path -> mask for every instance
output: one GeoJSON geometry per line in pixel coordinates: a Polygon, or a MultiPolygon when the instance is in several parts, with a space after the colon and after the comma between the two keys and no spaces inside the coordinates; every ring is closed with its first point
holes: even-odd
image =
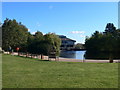
{"type": "MultiPolygon", "coordinates": [[[[70,59],[70,58],[62,58],[62,57],[59,57],[59,60],[56,60],[56,61],[63,61],[63,62],[89,62],[89,63],[109,63],[109,60],[93,60],[93,59],[85,59],[85,60],[80,60],[80,59],[70,59]]],[[[114,63],[117,63],[120,62],[120,60],[114,60],[114,63]]],[[[48,60],[48,56],[44,56],[44,60],[48,60]]],[[[18,53],[14,52],[12,55],[18,55],[18,53]]],[[[55,59],[51,59],[51,61],[55,61],[55,59]]],[[[26,55],[22,55],[23,56],[26,57],[26,55]]],[[[28,56],[28,57],[31,57],[31,56],[28,56]]],[[[37,57],[34,57],[34,58],[37,58],[37,57]]],[[[21,56],[21,55],[20,55],[21,56]]]]}

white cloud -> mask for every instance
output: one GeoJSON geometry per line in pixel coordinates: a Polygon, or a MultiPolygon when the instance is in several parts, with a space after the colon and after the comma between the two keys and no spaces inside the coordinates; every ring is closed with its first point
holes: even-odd
{"type": "Polygon", "coordinates": [[[30,34],[35,34],[36,32],[37,31],[33,32],[30,34]]]}
{"type": "Polygon", "coordinates": [[[72,31],[69,33],[76,34],[84,34],[86,32],[84,31],[72,31]]]}
{"type": "Polygon", "coordinates": [[[85,38],[85,34],[84,36],[85,32],[86,31],[72,31],[68,33],[71,33],[72,36],[77,37],[85,38]]]}
{"type": "Polygon", "coordinates": [[[31,29],[28,29],[28,33],[30,30],[31,29]]]}
{"type": "Polygon", "coordinates": [[[86,36],[84,35],[80,35],[80,37],[84,38],[86,36]]]}
{"type": "Polygon", "coordinates": [[[41,32],[43,33],[44,36],[46,33],[41,32]]]}

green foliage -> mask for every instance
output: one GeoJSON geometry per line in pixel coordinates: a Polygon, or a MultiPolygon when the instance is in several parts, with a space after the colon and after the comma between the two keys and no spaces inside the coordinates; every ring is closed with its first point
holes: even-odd
{"type": "Polygon", "coordinates": [[[113,54],[118,53],[120,52],[119,46],[120,48],[120,31],[118,28],[117,31],[112,23],[111,25],[109,24],[107,24],[107,30],[104,31],[106,32],[101,33],[97,31],[90,37],[86,39],[85,46],[87,50],[87,52],[95,52],[93,53],[105,52],[111,56],[112,54],[114,58],[115,55],[113,54]],[[108,28],[110,26],[109,25],[112,27],[108,28]]]}
{"type": "Polygon", "coordinates": [[[43,38],[43,33],[39,31],[37,31],[34,36],[35,37],[35,41],[39,41],[43,40],[44,36],[43,38]]]}
{"type": "Polygon", "coordinates": [[[35,34],[36,35],[32,35],[30,34],[28,38],[28,52],[32,53],[33,54],[42,54],[43,53],[43,49],[45,48],[42,47],[43,43],[42,44],[44,37],[42,33],[42,32],[37,31],[35,34]]]}
{"type": "Polygon", "coordinates": [[[56,34],[52,33],[49,33],[44,36],[45,40],[48,50],[47,51],[48,53],[53,51],[54,52],[55,51],[57,56],[58,54],[59,56],[60,50],[61,40],[56,34]]]}
{"type": "Polygon", "coordinates": [[[85,46],[87,50],[93,51],[93,50],[97,51],[101,49],[102,41],[100,44],[99,42],[102,40],[102,38],[101,40],[102,34],[100,32],[96,31],[91,37],[86,39],[85,46]],[[99,45],[97,44],[99,43],[99,45]]]}
{"type": "Polygon", "coordinates": [[[14,19],[12,20],[6,19],[3,24],[2,27],[2,45],[3,43],[2,48],[5,50],[7,50],[10,45],[14,50],[16,47],[20,47],[22,49],[27,42],[28,36],[28,30],[25,26],[20,23],[19,23],[14,19]]]}
{"type": "Polygon", "coordinates": [[[3,34],[2,40],[2,44],[3,44],[2,48],[7,51],[9,48],[10,47],[15,50],[15,48],[19,47],[21,49],[18,51],[23,52],[28,52],[34,54],[43,54],[48,55],[48,53],[54,49],[57,52],[56,55],[59,55],[60,49],[60,42],[61,42],[58,36],[53,33],[49,33],[45,35],[42,34],[42,32],[38,31],[34,34],[36,35],[32,35],[32,34],[28,32],[28,30],[25,26],[20,23],[22,22],[18,23],[14,18],[13,20],[7,19],[6,19],[3,24],[2,27],[2,36],[3,34]]]}
{"type": "Polygon", "coordinates": [[[85,49],[84,44],[78,43],[73,47],[76,49],[85,49]]]}
{"type": "Polygon", "coordinates": [[[39,31],[34,34],[36,35],[33,35],[28,38],[29,40],[28,39],[29,44],[28,48],[28,52],[35,54],[41,54],[48,55],[50,51],[51,52],[53,50],[58,53],[55,54],[58,55],[59,55],[60,49],[60,42],[61,42],[58,36],[53,33],[49,33],[45,35],[42,34],[42,32],[39,32],[39,31]]]}

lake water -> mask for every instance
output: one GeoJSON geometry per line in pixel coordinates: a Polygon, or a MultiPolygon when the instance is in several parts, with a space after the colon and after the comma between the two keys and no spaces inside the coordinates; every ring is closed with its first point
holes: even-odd
{"type": "Polygon", "coordinates": [[[60,57],[67,58],[75,59],[79,59],[83,60],[84,55],[86,51],[61,51],[60,56],[60,57]]]}

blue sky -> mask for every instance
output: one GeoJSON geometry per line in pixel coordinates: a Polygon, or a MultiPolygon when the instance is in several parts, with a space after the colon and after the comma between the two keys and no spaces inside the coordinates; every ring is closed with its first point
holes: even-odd
{"type": "Polygon", "coordinates": [[[118,27],[118,3],[116,2],[15,2],[3,2],[2,5],[2,22],[7,18],[11,19],[15,19],[19,22],[22,22],[22,24],[26,25],[26,26],[32,34],[33,33],[37,31],[40,31],[44,33],[52,32],[57,34],[60,35],[64,35],[68,37],[77,41],[77,43],[84,43],[85,39],[85,36],[89,36],[97,30],[101,32],[103,32],[107,23],[114,23],[115,26],[118,27]]]}

